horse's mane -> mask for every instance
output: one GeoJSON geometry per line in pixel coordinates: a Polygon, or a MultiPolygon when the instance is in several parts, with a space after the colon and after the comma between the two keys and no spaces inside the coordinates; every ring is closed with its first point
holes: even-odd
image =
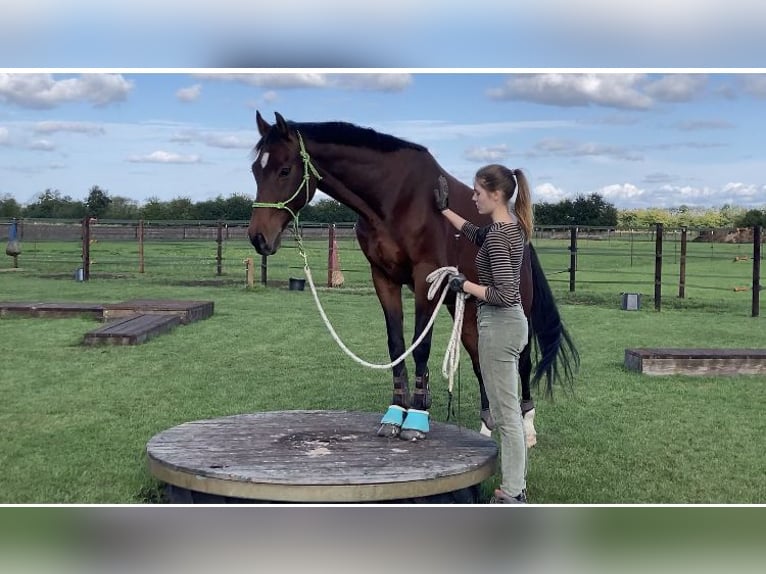
{"type": "MultiPolygon", "coordinates": [[[[427,151],[426,147],[390,135],[381,133],[369,128],[365,128],[346,122],[306,122],[302,123],[287,121],[288,125],[301,133],[304,137],[320,143],[344,145],[359,147],[364,147],[383,152],[391,152],[403,149],[412,149],[420,151],[427,151]]],[[[271,137],[278,137],[274,129],[257,144],[256,150],[265,144],[270,143],[271,137]]]]}

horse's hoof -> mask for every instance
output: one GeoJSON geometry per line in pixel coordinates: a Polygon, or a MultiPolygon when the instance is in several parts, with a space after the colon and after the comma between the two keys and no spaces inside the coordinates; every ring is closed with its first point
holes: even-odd
{"type": "Polygon", "coordinates": [[[484,436],[491,437],[492,433],[492,432],[482,420],[482,422],[481,427],[479,433],[484,436]]]}
{"type": "Polygon", "coordinates": [[[490,409],[482,409],[480,412],[480,418],[482,422],[482,428],[487,428],[490,432],[495,428],[495,423],[492,415],[490,409]]]}
{"type": "Polygon", "coordinates": [[[424,440],[430,429],[429,420],[429,414],[427,411],[415,409],[409,409],[403,423],[399,436],[400,440],[413,441],[424,440]]]}
{"type": "Polygon", "coordinates": [[[535,408],[533,408],[524,414],[522,420],[526,442],[526,446],[528,449],[534,447],[537,441],[536,436],[536,431],[534,425],[535,408]]]}
{"type": "Polygon", "coordinates": [[[399,434],[399,438],[406,441],[415,442],[421,440],[426,440],[427,434],[421,431],[414,429],[402,429],[399,434]]]}
{"type": "Polygon", "coordinates": [[[401,427],[397,425],[386,423],[382,423],[377,432],[377,436],[387,438],[395,438],[400,435],[401,427]]]}

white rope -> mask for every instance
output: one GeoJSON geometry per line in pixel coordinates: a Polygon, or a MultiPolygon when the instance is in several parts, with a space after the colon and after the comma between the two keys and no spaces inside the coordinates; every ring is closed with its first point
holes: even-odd
{"type": "MultiPolygon", "coordinates": [[[[310,269],[306,264],[304,271],[309,282],[310,288],[320,314],[327,328],[335,341],[346,354],[358,363],[364,366],[375,369],[386,369],[394,367],[403,361],[422,341],[432,327],[438,313],[449,289],[449,281],[445,284],[438,302],[428,323],[416,341],[398,359],[386,364],[377,364],[368,362],[354,354],[342,341],[332,326],[320,302],[310,269]]],[[[460,336],[463,321],[466,293],[457,294],[453,328],[442,365],[442,375],[449,380],[449,392],[452,392],[454,377],[459,361],[460,336]]],[[[443,281],[458,273],[457,267],[443,267],[436,270],[427,276],[427,281],[430,285],[428,292],[428,299],[432,301],[443,281]]]]}

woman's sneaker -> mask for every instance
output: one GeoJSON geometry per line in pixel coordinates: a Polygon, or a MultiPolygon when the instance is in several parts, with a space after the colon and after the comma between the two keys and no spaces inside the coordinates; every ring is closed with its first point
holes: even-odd
{"type": "Polygon", "coordinates": [[[490,503],[497,504],[527,504],[526,491],[522,491],[518,496],[512,496],[503,490],[501,489],[496,489],[490,503]]]}

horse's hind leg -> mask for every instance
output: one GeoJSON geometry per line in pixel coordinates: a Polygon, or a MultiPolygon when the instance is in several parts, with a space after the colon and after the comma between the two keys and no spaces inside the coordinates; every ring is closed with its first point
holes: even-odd
{"type": "MultiPolygon", "coordinates": [[[[405,351],[403,331],[403,315],[401,295],[401,286],[393,283],[373,266],[372,275],[374,285],[383,310],[386,325],[389,355],[392,361],[401,356],[405,351]]],[[[388,437],[395,437],[399,435],[405,411],[410,408],[410,400],[407,369],[404,360],[393,368],[393,395],[391,405],[382,420],[377,435],[388,437]]]]}
{"type": "Polygon", "coordinates": [[[534,426],[535,408],[530,389],[532,365],[531,356],[532,335],[530,329],[530,337],[525,348],[522,351],[519,358],[519,371],[521,382],[522,392],[521,409],[527,449],[536,445],[536,431],[534,426]]]}
{"type": "MultiPolygon", "coordinates": [[[[491,435],[491,432],[494,427],[494,422],[491,415],[488,397],[484,385],[480,367],[478,349],[478,329],[476,321],[476,309],[475,304],[467,302],[464,313],[464,320],[461,335],[461,340],[464,347],[468,353],[472,363],[473,370],[479,385],[480,398],[481,404],[480,417],[482,422],[480,432],[487,436],[491,435]]],[[[454,319],[454,306],[450,305],[449,309],[454,319]]]]}

